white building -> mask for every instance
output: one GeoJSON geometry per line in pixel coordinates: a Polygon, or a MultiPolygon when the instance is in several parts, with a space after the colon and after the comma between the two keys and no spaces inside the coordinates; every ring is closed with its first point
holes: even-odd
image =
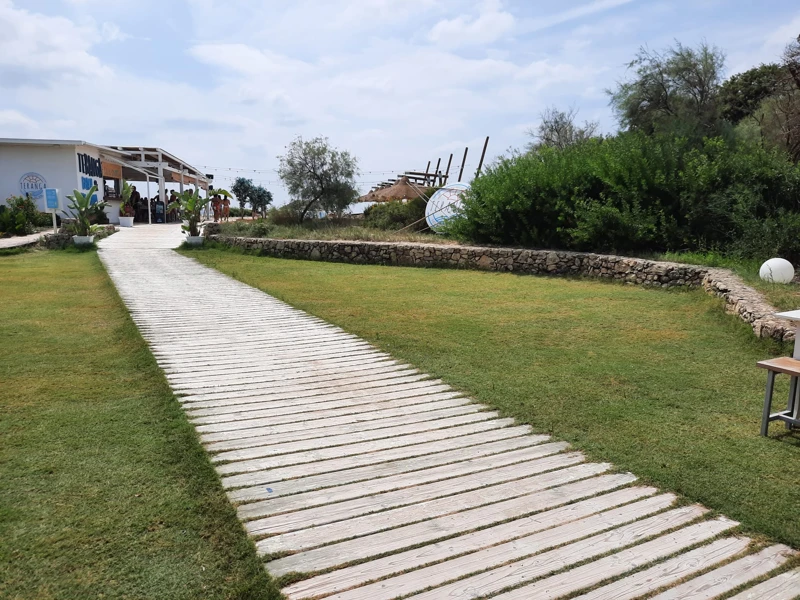
{"type": "MultiPolygon", "coordinates": [[[[48,188],[58,189],[60,215],[69,216],[67,196],[75,190],[87,192],[94,184],[98,186],[97,201],[107,201],[106,212],[111,223],[118,223],[120,202],[118,195],[123,180],[144,183],[139,192],[144,197],[150,197],[157,194],[164,207],[167,201],[165,183],[178,183],[181,191],[184,185],[192,185],[208,190],[209,178],[195,168],[160,148],[142,147],[103,146],[78,140],[49,140],[0,138],[0,203],[11,196],[30,195],[42,211],[46,210],[43,189],[48,188]]],[[[148,221],[155,222],[158,218],[150,213],[150,204],[147,203],[148,221]]]]}

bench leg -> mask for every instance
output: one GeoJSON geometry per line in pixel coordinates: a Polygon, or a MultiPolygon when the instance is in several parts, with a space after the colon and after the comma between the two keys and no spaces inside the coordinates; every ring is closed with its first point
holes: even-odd
{"type": "MultiPolygon", "coordinates": [[[[787,412],[790,417],[794,419],[800,419],[800,379],[793,377],[790,389],[789,405],[787,407],[787,412]]],[[[789,423],[786,423],[787,429],[792,429],[797,428],[789,423]]]]}
{"type": "Polygon", "coordinates": [[[772,399],[774,386],[775,376],[776,375],[774,371],[767,371],[767,378],[764,404],[762,413],[761,436],[768,436],[768,430],[772,399]]]}

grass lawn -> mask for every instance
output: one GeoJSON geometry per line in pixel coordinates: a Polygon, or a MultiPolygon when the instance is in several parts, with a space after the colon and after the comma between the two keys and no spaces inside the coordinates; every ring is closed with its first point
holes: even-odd
{"type": "MultiPolygon", "coordinates": [[[[800,547],[800,437],[773,423],[772,438],[758,437],[765,375],[754,362],[788,350],[754,338],[749,327],[723,312],[720,301],[698,292],[666,292],[592,281],[467,271],[348,265],[255,257],[217,249],[184,252],[202,262],[355,333],[508,415],[574,444],[596,460],[606,460],[653,483],[704,504],[742,522],[746,530],[800,547]]],[[[775,395],[784,403],[785,381],[775,395]]]]}
{"type": "Polygon", "coordinates": [[[95,252],[32,252],[0,258],[0,380],[0,597],[9,599],[166,598],[279,598],[275,586],[268,578],[224,494],[214,472],[157,365],[124,309],[95,252]]]}

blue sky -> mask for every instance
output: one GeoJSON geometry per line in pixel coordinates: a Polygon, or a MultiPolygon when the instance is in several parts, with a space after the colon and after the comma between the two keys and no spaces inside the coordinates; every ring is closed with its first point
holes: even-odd
{"type": "Polygon", "coordinates": [[[0,137],[76,138],[104,144],[158,145],[215,175],[219,186],[241,173],[271,188],[280,204],[287,199],[275,172],[278,156],[294,137],[323,135],[360,158],[362,191],[399,171],[424,169],[427,162],[454,153],[458,164],[465,146],[471,147],[465,174],[475,171],[484,137],[490,135],[489,158],[527,142],[526,131],[537,124],[540,114],[547,106],[575,107],[581,119],[599,120],[606,133],[616,128],[604,91],[625,75],[625,65],[643,44],[658,50],[678,40],[691,46],[704,39],[726,51],[728,74],[777,58],[784,45],[800,33],[800,7],[795,0],[723,1],[565,0],[557,3],[534,0],[234,0],[220,3],[213,0],[0,0],[0,137]],[[259,170],[237,172],[226,168],[259,170]]]}

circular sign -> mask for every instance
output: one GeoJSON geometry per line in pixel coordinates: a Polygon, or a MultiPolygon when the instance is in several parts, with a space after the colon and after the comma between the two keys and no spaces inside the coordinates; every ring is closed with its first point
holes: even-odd
{"type": "Polygon", "coordinates": [[[435,232],[440,232],[445,221],[460,213],[461,207],[461,195],[470,188],[468,184],[458,182],[449,184],[436,191],[428,202],[426,208],[425,215],[428,226],[435,232]]]}
{"type": "Polygon", "coordinates": [[[45,178],[40,174],[33,172],[28,172],[21,177],[19,182],[21,195],[25,196],[30,193],[31,198],[38,199],[43,198],[43,191],[47,186],[45,178]]]}

